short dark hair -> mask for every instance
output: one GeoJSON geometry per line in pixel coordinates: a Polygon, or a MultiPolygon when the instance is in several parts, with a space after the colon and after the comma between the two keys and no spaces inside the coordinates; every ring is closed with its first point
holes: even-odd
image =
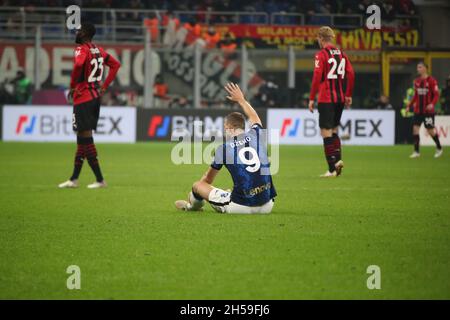
{"type": "Polygon", "coordinates": [[[87,37],[90,39],[91,39],[95,36],[96,32],[96,28],[95,28],[94,24],[87,22],[86,23],[82,23],[81,28],[81,29],[86,36],[87,37]]]}
{"type": "Polygon", "coordinates": [[[428,65],[423,61],[421,61],[417,64],[420,65],[422,65],[426,68],[428,69],[428,65]]]}
{"type": "Polygon", "coordinates": [[[228,114],[225,119],[225,122],[229,125],[234,129],[245,129],[245,122],[246,122],[245,118],[243,114],[239,112],[233,112],[229,114],[228,114]]]}

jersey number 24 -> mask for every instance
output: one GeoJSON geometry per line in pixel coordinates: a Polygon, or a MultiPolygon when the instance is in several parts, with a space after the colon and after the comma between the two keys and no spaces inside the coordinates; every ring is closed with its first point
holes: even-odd
{"type": "Polygon", "coordinates": [[[337,61],[335,58],[330,58],[328,61],[329,64],[331,64],[331,66],[327,76],[328,79],[337,79],[338,77],[339,74],[343,80],[344,76],[345,78],[345,67],[346,63],[345,58],[344,59],[343,57],[338,66],[337,61]]]}

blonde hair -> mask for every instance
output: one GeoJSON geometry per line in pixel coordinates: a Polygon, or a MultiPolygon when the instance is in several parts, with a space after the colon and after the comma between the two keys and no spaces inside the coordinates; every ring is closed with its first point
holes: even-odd
{"type": "Polygon", "coordinates": [[[228,114],[225,119],[225,122],[234,129],[245,129],[245,118],[243,114],[238,112],[234,112],[229,114],[228,114]]]}
{"type": "Polygon", "coordinates": [[[335,34],[333,30],[329,27],[327,26],[323,26],[321,27],[320,27],[317,34],[319,38],[325,41],[331,41],[335,38],[335,34]]]}

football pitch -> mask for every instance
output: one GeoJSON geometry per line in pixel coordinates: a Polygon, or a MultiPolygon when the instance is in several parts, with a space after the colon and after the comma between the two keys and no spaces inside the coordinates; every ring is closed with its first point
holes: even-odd
{"type": "MultiPolygon", "coordinates": [[[[345,171],[340,179],[322,180],[317,177],[327,169],[321,147],[285,146],[280,148],[280,172],[273,178],[278,194],[273,213],[269,215],[223,215],[214,213],[208,205],[204,213],[187,213],[175,211],[173,201],[185,198],[193,181],[201,177],[208,165],[173,165],[170,159],[172,145],[165,143],[141,143],[133,145],[98,144],[100,162],[109,188],[101,190],[89,190],[85,187],[95,179],[86,162],[81,175],[81,188],[74,190],[59,190],[56,186],[70,176],[75,148],[73,144],[0,143],[0,299],[398,299],[450,299],[450,151],[438,160],[433,158],[434,149],[422,147],[422,158],[410,160],[411,146],[379,147],[344,147],[345,171]],[[81,290],[68,290],[66,269],[72,265],[80,266],[81,274],[81,290]],[[369,290],[367,285],[369,265],[379,266],[381,273],[381,290],[369,290]]],[[[215,185],[224,188],[231,188],[231,179],[224,168],[215,185]]]]}

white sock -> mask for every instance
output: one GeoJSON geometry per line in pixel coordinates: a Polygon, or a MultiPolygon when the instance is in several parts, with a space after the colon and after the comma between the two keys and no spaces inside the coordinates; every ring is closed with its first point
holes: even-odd
{"type": "Polygon", "coordinates": [[[193,211],[197,211],[201,209],[205,204],[205,202],[204,200],[200,200],[196,199],[191,191],[189,194],[189,201],[190,207],[189,209],[193,211]]]}

